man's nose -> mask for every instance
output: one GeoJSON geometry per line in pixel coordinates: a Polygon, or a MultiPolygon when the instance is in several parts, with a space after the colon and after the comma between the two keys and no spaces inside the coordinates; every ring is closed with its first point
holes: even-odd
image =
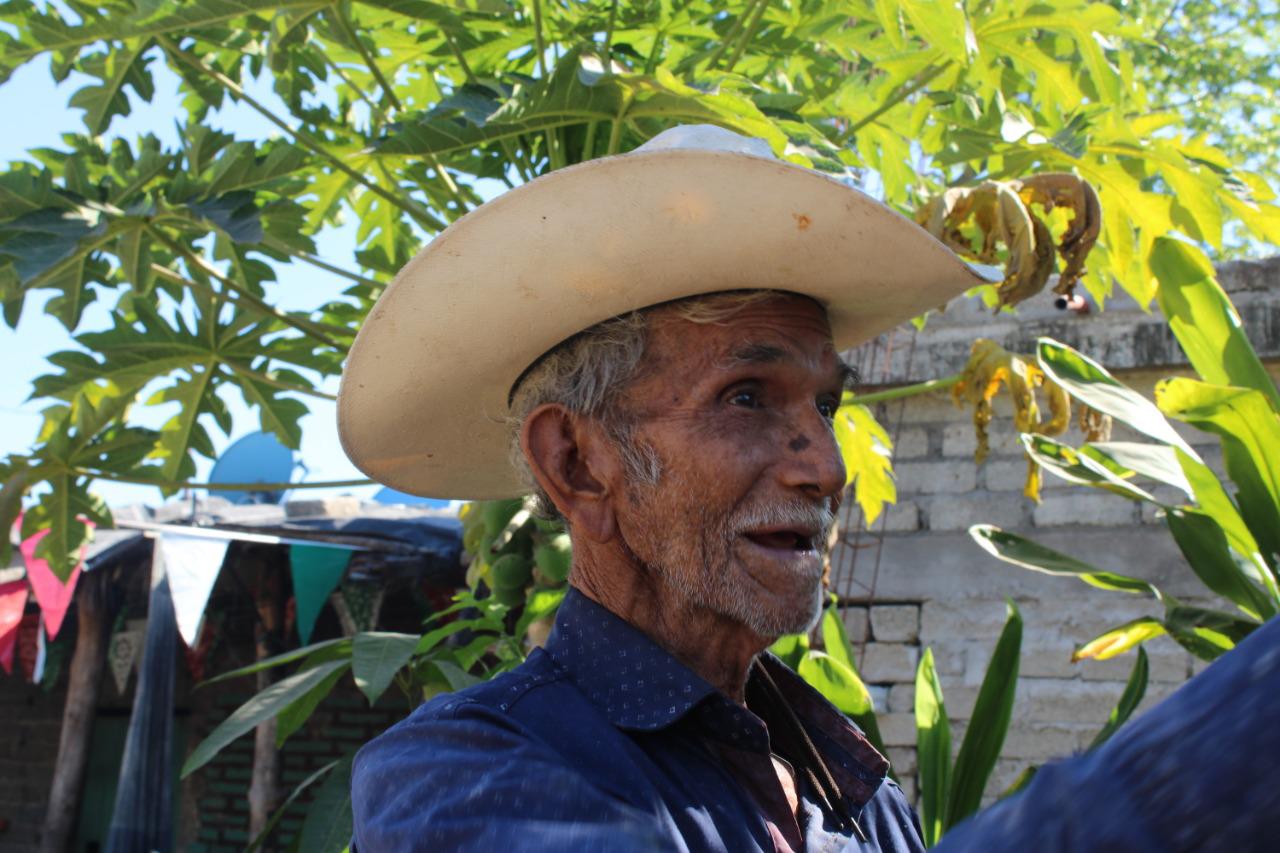
{"type": "Polygon", "coordinates": [[[805,417],[802,422],[795,424],[784,444],[783,480],[786,486],[804,491],[811,498],[828,498],[839,495],[844,489],[847,473],[840,450],[829,422],[816,411],[812,417],[805,417]]]}

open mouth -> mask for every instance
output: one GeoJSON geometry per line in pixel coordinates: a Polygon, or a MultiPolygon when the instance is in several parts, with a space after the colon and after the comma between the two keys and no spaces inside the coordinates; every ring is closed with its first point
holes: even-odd
{"type": "Polygon", "coordinates": [[[799,553],[808,552],[816,550],[816,544],[817,534],[811,531],[800,529],[785,529],[780,529],[753,531],[749,531],[743,534],[750,541],[762,547],[774,550],[791,551],[799,553]]]}

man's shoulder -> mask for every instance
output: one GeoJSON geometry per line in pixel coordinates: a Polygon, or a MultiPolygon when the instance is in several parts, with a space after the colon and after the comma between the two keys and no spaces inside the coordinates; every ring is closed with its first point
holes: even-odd
{"type": "Polygon", "coordinates": [[[498,726],[504,718],[510,719],[513,726],[518,726],[518,718],[530,701],[553,700],[546,693],[561,694],[574,691],[573,685],[546,653],[536,649],[528,659],[516,667],[491,679],[460,690],[436,696],[421,705],[406,718],[390,728],[369,744],[376,744],[380,739],[410,731],[419,732],[452,723],[484,724],[488,721],[498,726]]]}

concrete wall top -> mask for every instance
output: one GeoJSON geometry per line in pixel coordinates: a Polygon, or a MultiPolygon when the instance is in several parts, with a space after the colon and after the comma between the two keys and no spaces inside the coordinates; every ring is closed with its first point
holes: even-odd
{"type": "MultiPolygon", "coordinates": [[[[1115,370],[1185,366],[1186,359],[1155,305],[1147,313],[1118,288],[1101,311],[1095,306],[1086,314],[1055,308],[1055,295],[1047,291],[1019,306],[1016,314],[992,312],[976,298],[955,300],[944,312],[931,315],[925,328],[916,335],[913,347],[902,342],[913,333],[909,328],[895,330],[855,351],[855,363],[867,361],[857,357],[860,352],[878,346],[874,370],[864,370],[864,388],[907,384],[953,375],[964,368],[974,338],[989,337],[1011,352],[1031,353],[1037,338],[1048,335],[1073,347],[1115,370]],[[892,336],[891,347],[884,338],[892,336]]],[[[1231,295],[1250,340],[1265,360],[1280,360],[1280,255],[1264,259],[1226,262],[1217,266],[1220,282],[1231,295]]]]}

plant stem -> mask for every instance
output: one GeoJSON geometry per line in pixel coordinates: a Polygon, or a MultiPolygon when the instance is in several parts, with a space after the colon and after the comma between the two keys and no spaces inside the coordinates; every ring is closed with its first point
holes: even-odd
{"type": "Polygon", "coordinates": [[[725,69],[726,72],[732,72],[746,48],[755,35],[761,25],[764,13],[770,0],[759,0],[744,33],[738,43],[725,69]]]}
{"type": "Polygon", "coordinates": [[[533,10],[535,30],[535,39],[537,55],[537,63],[541,77],[545,80],[547,76],[544,54],[545,54],[545,45],[542,19],[541,0],[533,0],[532,4],[533,10]]]}
{"type": "Polygon", "coordinates": [[[369,70],[383,91],[386,98],[397,112],[402,111],[403,107],[395,93],[390,83],[381,71],[374,58],[369,52],[348,19],[340,4],[334,4],[334,18],[340,27],[355,46],[369,70]]]}
{"type": "MultiPolygon", "coordinates": [[[[326,330],[330,330],[347,335],[353,334],[350,330],[338,327],[317,324],[292,317],[280,311],[241,287],[211,264],[154,228],[148,228],[153,237],[188,262],[224,285],[230,293],[235,295],[238,301],[274,318],[287,325],[334,348],[345,352],[348,347],[331,338],[326,330]]],[[[152,263],[152,269],[167,278],[201,290],[201,285],[177,274],[163,266],[152,263]]],[[[216,299],[220,295],[210,289],[210,294],[216,299]]]]}
{"type": "Polygon", "coordinates": [[[182,50],[165,35],[157,35],[156,40],[170,57],[189,66],[212,79],[286,133],[294,141],[327,161],[335,168],[415,219],[425,228],[432,231],[441,231],[446,226],[429,212],[409,200],[388,191],[354,170],[303,130],[293,128],[287,123],[245,92],[241,86],[219,71],[182,50]]]}
{"type": "Polygon", "coordinates": [[[621,135],[624,117],[629,109],[631,101],[630,96],[624,96],[623,100],[618,113],[612,121],[606,154],[611,155],[617,154],[620,146],[621,135]]]}
{"type": "Polygon", "coordinates": [[[337,396],[331,394],[273,379],[261,373],[223,359],[218,359],[219,363],[236,373],[254,381],[288,392],[336,402],[337,396]]]}
{"type": "Polygon", "coordinates": [[[593,158],[594,154],[595,143],[599,122],[597,121],[592,121],[588,125],[584,142],[579,159],[580,162],[584,162],[593,158]]]}
{"type": "Polygon", "coordinates": [[[750,17],[752,13],[749,12],[735,19],[734,24],[730,30],[722,39],[717,47],[708,58],[706,67],[709,71],[715,67],[728,48],[737,38],[742,31],[745,23],[750,17]]]}
{"type": "Polygon", "coordinates": [[[873,122],[921,89],[945,70],[952,63],[951,59],[939,65],[927,68],[918,73],[913,79],[898,89],[896,93],[871,112],[848,127],[843,134],[846,139],[853,135],[862,128],[873,122]]]}
{"type": "MultiPolygon", "coordinates": [[[[443,31],[444,37],[460,67],[468,84],[473,85],[478,85],[478,81],[473,71],[470,67],[460,46],[448,31],[443,31]]],[[[509,162],[513,163],[525,182],[529,181],[532,177],[517,154],[509,139],[503,138],[498,141],[505,153],[509,162]]]]}
{"type": "Polygon", "coordinates": [[[611,46],[618,4],[617,0],[612,0],[607,24],[605,38],[603,54],[604,64],[604,71],[607,75],[612,73],[612,63],[611,46]]]}
{"type": "Polygon", "coordinates": [[[318,268],[339,276],[355,283],[371,287],[384,287],[383,283],[335,266],[309,253],[291,248],[277,239],[268,235],[264,238],[263,245],[303,261],[318,268]]]}
{"type": "Polygon", "coordinates": [[[333,481],[260,483],[256,482],[234,483],[209,483],[160,479],[132,476],[87,468],[71,467],[66,470],[81,476],[124,483],[153,486],[164,489],[200,489],[214,491],[266,491],[302,489],[353,487],[374,484],[372,479],[357,479],[333,481]]]}
{"type": "Polygon", "coordinates": [[[853,404],[867,405],[895,400],[951,388],[961,380],[963,374],[958,373],[951,376],[864,394],[853,394],[850,400],[853,404]]]}

